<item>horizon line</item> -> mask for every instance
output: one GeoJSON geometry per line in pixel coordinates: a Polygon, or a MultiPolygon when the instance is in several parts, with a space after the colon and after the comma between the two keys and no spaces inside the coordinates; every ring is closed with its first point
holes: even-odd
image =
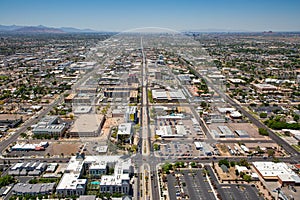
{"type": "MultiPolygon", "coordinates": [[[[215,28],[210,28],[198,29],[193,28],[178,30],[166,27],[139,27],[131,28],[123,30],[102,30],[91,28],[81,28],[69,26],[60,26],[62,27],[51,26],[39,24],[40,25],[28,25],[8,24],[10,25],[4,24],[0,24],[0,26],[11,26],[32,27],[37,27],[42,26],[46,28],[52,28],[56,29],[69,28],[78,29],[82,31],[87,30],[91,30],[91,32],[89,33],[95,32],[93,33],[99,32],[97,33],[104,32],[112,32],[119,33],[123,32],[125,33],[129,33],[133,32],[134,33],[138,33],[138,32],[133,30],[145,29],[154,28],[159,29],[163,29],[170,31],[179,33],[188,32],[193,32],[214,33],[266,33],[271,32],[275,33],[286,32],[300,32],[300,30],[271,30],[273,29],[265,30],[243,30],[215,28]]],[[[142,32],[145,33],[147,32],[142,32]]],[[[166,32],[161,32],[164,33],[166,32]]]]}

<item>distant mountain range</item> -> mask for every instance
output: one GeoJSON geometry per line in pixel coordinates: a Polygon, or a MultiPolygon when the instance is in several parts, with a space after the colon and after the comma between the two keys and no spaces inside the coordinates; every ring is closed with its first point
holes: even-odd
{"type": "Polygon", "coordinates": [[[9,26],[4,25],[0,25],[0,32],[22,33],[54,33],[58,34],[69,33],[90,33],[99,32],[91,29],[81,29],[70,27],[65,27],[57,28],[47,27],[42,25],[36,26],[26,26],[8,25],[9,26]]]}

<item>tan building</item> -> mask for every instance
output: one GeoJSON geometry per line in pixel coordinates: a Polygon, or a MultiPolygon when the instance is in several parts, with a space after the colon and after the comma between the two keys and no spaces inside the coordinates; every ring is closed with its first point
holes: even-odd
{"type": "Polygon", "coordinates": [[[258,93],[263,94],[270,94],[278,92],[278,88],[277,87],[270,84],[253,84],[254,87],[258,93]]]}
{"type": "Polygon", "coordinates": [[[72,126],[70,130],[70,135],[74,137],[95,137],[99,136],[100,133],[105,121],[105,117],[103,115],[93,114],[82,114],[84,115],[79,115],[78,117],[72,126]]]}

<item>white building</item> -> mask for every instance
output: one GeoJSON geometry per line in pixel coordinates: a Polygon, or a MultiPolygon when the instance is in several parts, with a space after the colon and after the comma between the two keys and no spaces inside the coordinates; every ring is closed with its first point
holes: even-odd
{"type": "Polygon", "coordinates": [[[100,186],[100,190],[104,192],[119,192],[124,194],[128,194],[130,187],[130,177],[132,173],[131,166],[131,159],[124,160],[119,156],[84,156],[79,155],[71,157],[71,158],[65,170],[64,174],[59,183],[56,189],[57,194],[62,197],[74,195],[81,195],[85,194],[87,183],[87,179],[83,179],[82,176],[84,172],[89,173],[93,177],[101,177],[100,186]],[[104,175],[107,171],[107,166],[114,166],[114,174],[110,175],[104,175]]]}
{"type": "Polygon", "coordinates": [[[125,122],[130,123],[130,122],[135,123],[137,123],[137,107],[135,106],[129,106],[126,108],[125,117],[125,122]]]}
{"type": "Polygon", "coordinates": [[[169,91],[163,90],[152,90],[152,96],[153,100],[157,101],[168,102],[173,102],[182,101],[186,100],[186,97],[184,95],[182,90],[180,89],[176,90],[167,90],[169,91]]]}
{"type": "Polygon", "coordinates": [[[116,192],[124,194],[128,194],[130,189],[130,184],[131,162],[132,161],[128,160],[127,161],[117,162],[114,169],[114,174],[112,175],[104,175],[101,177],[100,186],[100,191],[103,192],[107,192],[114,193],[116,192]]]}
{"type": "Polygon", "coordinates": [[[300,185],[300,178],[291,168],[290,169],[286,163],[263,162],[253,162],[253,165],[256,170],[261,177],[267,180],[278,180],[280,184],[285,185],[300,185]]]}
{"type": "Polygon", "coordinates": [[[125,141],[126,142],[132,143],[132,138],[133,134],[132,125],[131,123],[123,123],[118,126],[117,139],[123,138],[125,141]]]}
{"type": "Polygon", "coordinates": [[[80,179],[80,174],[73,172],[69,173],[64,173],[64,174],[59,183],[56,189],[57,194],[60,196],[82,195],[85,194],[86,187],[87,183],[87,179],[80,179]]]}
{"type": "Polygon", "coordinates": [[[91,177],[100,177],[102,175],[107,173],[107,162],[103,161],[99,162],[93,163],[89,166],[89,173],[91,177]]]}
{"type": "Polygon", "coordinates": [[[171,126],[161,126],[160,129],[156,130],[156,135],[157,135],[163,138],[168,138],[183,137],[187,135],[187,132],[185,127],[183,126],[185,125],[176,125],[174,131],[173,131],[171,126]]]}

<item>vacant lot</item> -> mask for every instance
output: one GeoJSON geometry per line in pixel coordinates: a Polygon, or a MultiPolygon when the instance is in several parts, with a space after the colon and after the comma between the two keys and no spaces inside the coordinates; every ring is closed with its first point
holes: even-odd
{"type": "Polygon", "coordinates": [[[52,156],[53,155],[61,155],[62,152],[65,156],[69,155],[74,154],[80,150],[80,146],[83,144],[79,142],[74,142],[70,143],[66,142],[67,143],[53,143],[46,149],[46,153],[48,153],[52,156]]]}

